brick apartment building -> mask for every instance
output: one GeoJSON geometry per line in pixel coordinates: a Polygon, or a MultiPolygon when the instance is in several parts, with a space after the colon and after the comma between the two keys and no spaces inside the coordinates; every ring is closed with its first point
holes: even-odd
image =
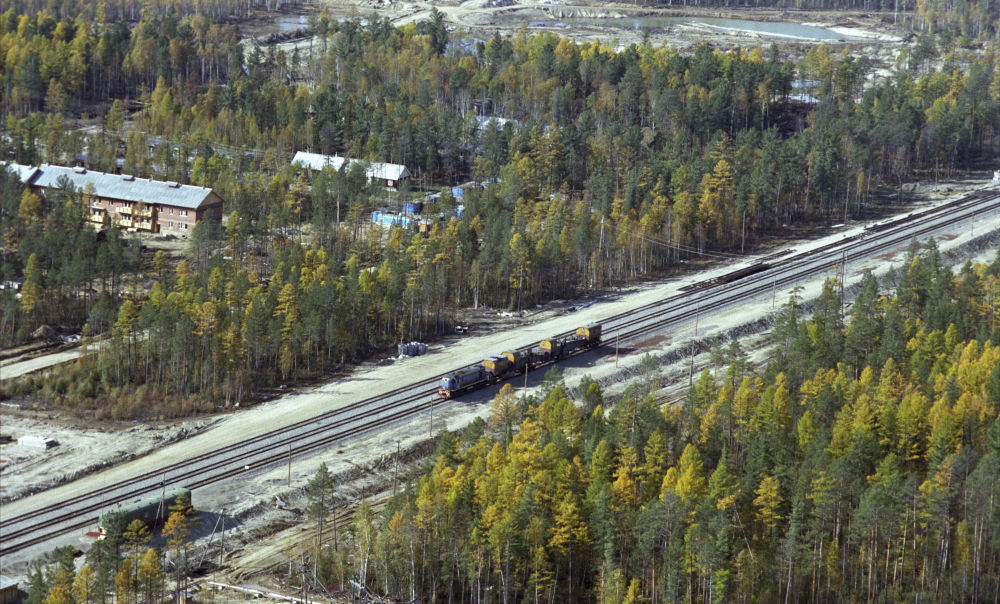
{"type": "Polygon", "coordinates": [[[44,195],[51,189],[61,189],[64,181],[71,183],[75,190],[84,192],[88,207],[88,219],[97,226],[116,224],[125,230],[182,235],[190,234],[197,222],[203,220],[221,220],[223,200],[210,188],[94,171],[79,167],[74,168],[43,164],[37,168],[8,163],[6,167],[16,173],[23,182],[36,192],[44,195]]]}

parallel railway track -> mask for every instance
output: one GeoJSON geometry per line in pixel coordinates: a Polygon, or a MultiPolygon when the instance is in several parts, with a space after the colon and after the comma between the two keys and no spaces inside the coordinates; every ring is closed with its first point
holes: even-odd
{"type": "MultiPolygon", "coordinates": [[[[22,515],[0,520],[0,556],[10,554],[60,535],[95,523],[98,513],[109,505],[159,490],[164,483],[197,488],[272,465],[284,457],[292,441],[291,455],[300,456],[424,412],[437,404],[434,387],[441,375],[364,399],[301,421],[190,458],[161,470],[140,474],[123,481],[84,493],[22,515]]],[[[772,263],[760,270],[739,269],[722,277],[693,284],[680,293],[603,319],[605,342],[632,338],[734,303],[798,281],[805,276],[817,273],[832,260],[851,260],[883,250],[965,220],[979,213],[1000,208],[1000,191],[980,191],[949,203],[870,227],[865,232],[809,251],[791,255],[787,253],[773,254],[763,260],[772,263]],[[913,223],[920,220],[933,222],[914,229],[913,223]],[[701,299],[692,307],[693,298],[700,294],[701,299]]]]}
{"type": "MultiPolygon", "coordinates": [[[[905,235],[869,245],[861,252],[850,253],[851,248],[860,247],[858,243],[846,248],[841,247],[845,241],[864,241],[856,236],[786,259],[784,264],[833,250],[843,254],[842,259],[848,262],[864,255],[868,255],[898,246],[903,241],[920,237],[941,229],[945,226],[966,220],[970,217],[966,212],[942,224],[938,224],[914,230],[895,225],[890,233],[900,233],[906,231],[905,235]]],[[[605,332],[623,339],[629,339],[674,323],[692,318],[698,314],[732,304],[733,300],[724,298],[719,300],[700,303],[697,307],[683,310],[676,314],[647,323],[648,316],[634,318],[616,325],[612,322],[623,315],[612,316],[605,323],[605,332]]],[[[744,288],[753,283],[751,288],[741,293],[740,298],[753,298],[779,287],[787,286],[817,271],[811,267],[806,267],[799,270],[792,269],[779,276],[772,274],[754,273],[737,281],[720,285],[717,293],[737,287],[744,288]]],[[[1000,192],[995,192],[991,195],[982,199],[991,205],[985,211],[1000,209],[1000,192]]],[[[653,304],[676,303],[690,296],[690,291],[672,296],[653,304]]],[[[975,213],[981,212],[983,208],[978,208],[975,213]]]]}

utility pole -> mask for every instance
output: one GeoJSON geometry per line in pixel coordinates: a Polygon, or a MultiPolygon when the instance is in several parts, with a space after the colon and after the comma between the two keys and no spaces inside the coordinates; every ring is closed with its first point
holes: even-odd
{"type": "Polygon", "coordinates": [[[396,494],[397,479],[398,469],[398,462],[400,447],[400,440],[397,439],[397,447],[395,461],[394,465],[393,484],[393,496],[397,495],[396,494]]]}
{"type": "Polygon", "coordinates": [[[775,306],[776,286],[776,275],[773,279],[772,284],[772,310],[773,310],[775,306]]]}
{"type": "Polygon", "coordinates": [[[287,487],[290,488],[291,470],[292,450],[292,446],[289,442],[288,454],[287,473],[287,487]]]}
{"type": "Polygon", "coordinates": [[[694,331],[694,338],[692,342],[692,347],[690,360],[689,379],[689,387],[693,386],[693,381],[694,359],[697,348],[698,326],[700,311],[700,307],[696,306],[696,319],[694,331]]]}
{"type": "Polygon", "coordinates": [[[602,214],[601,224],[601,228],[599,240],[599,254],[602,249],[603,249],[604,229],[604,224],[605,220],[602,214]]]}
{"type": "Polygon", "coordinates": [[[220,539],[221,547],[219,563],[219,568],[222,567],[225,548],[224,540],[225,522],[225,509],[222,509],[222,520],[220,539]]]}
{"type": "Polygon", "coordinates": [[[433,417],[434,399],[432,395],[432,399],[429,413],[430,417],[429,426],[429,437],[433,439],[433,417]]]}
{"type": "Polygon", "coordinates": [[[842,253],[841,274],[841,315],[843,318],[845,302],[846,282],[846,249],[842,253]]]}
{"type": "Polygon", "coordinates": [[[619,355],[620,333],[620,329],[616,334],[616,345],[615,352],[616,368],[618,368],[619,360],[619,355]]]}
{"type": "Polygon", "coordinates": [[[741,254],[745,254],[745,228],[746,208],[744,208],[742,213],[741,236],[741,254]]]}

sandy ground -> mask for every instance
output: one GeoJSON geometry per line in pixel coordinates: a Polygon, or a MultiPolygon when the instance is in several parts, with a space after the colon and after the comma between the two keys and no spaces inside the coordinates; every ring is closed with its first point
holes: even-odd
{"type": "Polygon", "coordinates": [[[216,419],[199,419],[165,425],[154,425],[112,426],[105,429],[81,428],[57,419],[52,414],[12,413],[9,407],[0,407],[3,435],[12,437],[12,442],[0,444],[0,502],[5,502],[32,494],[112,465],[139,457],[157,448],[184,439],[205,429],[214,423],[216,419]],[[38,436],[52,438],[60,444],[56,447],[45,449],[21,445],[16,441],[23,436],[38,436]]]}
{"type": "Polygon", "coordinates": [[[75,360],[80,357],[80,347],[75,347],[71,349],[30,359],[11,363],[4,365],[0,365],[0,380],[6,380],[18,377],[63,363],[75,360]]]}
{"type": "MultiPolygon", "coordinates": [[[[892,30],[891,18],[868,11],[789,11],[768,9],[708,8],[677,6],[656,8],[640,7],[627,3],[548,0],[470,0],[463,2],[437,1],[394,2],[390,0],[327,0],[322,6],[331,14],[340,18],[375,15],[389,18],[396,26],[427,19],[435,9],[442,13],[447,23],[475,34],[486,32],[511,33],[518,30],[547,29],[575,39],[617,40],[625,44],[641,40],[643,33],[640,28],[601,24],[601,20],[667,16],[672,17],[730,18],[753,21],[790,22],[827,28],[855,42],[874,41],[900,41],[900,35],[892,30]]],[[[694,19],[687,23],[653,26],[649,32],[651,41],[683,46],[704,41],[723,46],[776,41],[816,43],[816,39],[800,34],[762,33],[733,24],[725,25],[694,19]]]]}

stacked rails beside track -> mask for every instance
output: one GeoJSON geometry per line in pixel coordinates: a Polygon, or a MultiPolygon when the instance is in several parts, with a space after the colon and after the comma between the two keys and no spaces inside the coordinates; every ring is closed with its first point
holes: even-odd
{"type": "Polygon", "coordinates": [[[688,294],[709,289],[721,285],[733,282],[764,271],[773,268],[771,264],[760,262],[755,264],[733,271],[711,279],[697,282],[680,287],[679,290],[688,294]]]}
{"type": "Polygon", "coordinates": [[[761,262],[768,263],[774,262],[776,260],[794,252],[794,249],[785,249],[774,253],[767,256],[761,259],[761,262]]]}
{"type": "MultiPolygon", "coordinates": [[[[4,544],[0,551],[0,555],[10,554],[58,535],[92,524],[97,518],[95,512],[105,506],[132,498],[160,488],[158,477],[172,471],[171,482],[195,488],[238,475],[246,471],[268,467],[283,455],[292,439],[300,440],[307,435],[316,435],[317,439],[293,448],[293,455],[300,455],[349,437],[353,437],[426,411],[435,404],[433,388],[420,390],[440,380],[441,375],[341,407],[311,418],[194,457],[164,469],[151,472],[0,522],[0,529],[35,519],[41,520],[15,531],[2,534],[4,544]],[[361,428],[344,427],[371,413],[363,408],[404,392],[408,395],[373,410],[379,415],[361,428]],[[55,513],[70,514],[77,519],[53,528],[59,518],[40,518],[55,513]],[[335,419],[327,425],[314,427],[301,434],[294,432],[310,424],[335,419]],[[111,496],[112,492],[133,485],[137,487],[126,496],[111,496]],[[29,535],[35,531],[43,532],[27,540],[11,544],[12,539],[29,535]],[[85,504],[71,511],[66,508],[96,497],[99,503],[85,504]],[[200,468],[196,465],[219,455],[224,458],[200,468]],[[257,450],[236,452],[257,443],[263,445],[257,450]],[[285,439],[275,443],[264,442],[285,435],[285,439]],[[144,481],[153,481],[143,488],[140,484],[144,481]],[[429,400],[417,403],[425,395],[429,400]],[[337,417],[354,412],[350,417],[337,417]],[[324,434],[332,428],[338,431],[324,434]],[[207,476],[212,469],[218,472],[207,476]],[[103,494],[110,498],[101,501],[103,494]]],[[[847,260],[855,258],[848,250],[862,244],[869,234],[896,236],[865,251],[866,254],[897,245],[901,242],[970,218],[975,212],[956,213],[943,223],[899,235],[907,223],[949,210],[958,210],[970,202],[992,203],[988,210],[999,208],[1000,190],[976,192],[954,201],[920,212],[911,213],[904,219],[876,225],[874,229],[785,259],[768,267],[750,271],[720,283],[716,281],[699,289],[703,291],[717,288],[716,296],[733,287],[744,287],[751,283],[761,283],[739,297],[752,298],[777,285],[785,286],[816,270],[796,271],[789,265],[848,244],[842,251],[847,260]],[[764,275],[768,268],[794,270],[785,276],[764,275]]],[[[643,324],[660,313],[650,312],[643,316],[637,314],[680,302],[691,294],[685,292],[603,319],[605,336],[631,338],[695,316],[699,312],[704,312],[733,303],[733,299],[724,299],[683,311],[667,318],[643,324]]],[[[568,331],[552,337],[564,337],[574,332],[568,331]]]]}

